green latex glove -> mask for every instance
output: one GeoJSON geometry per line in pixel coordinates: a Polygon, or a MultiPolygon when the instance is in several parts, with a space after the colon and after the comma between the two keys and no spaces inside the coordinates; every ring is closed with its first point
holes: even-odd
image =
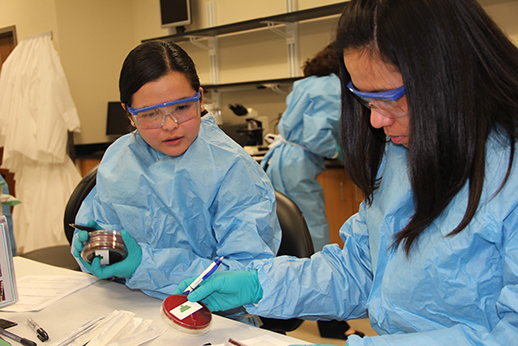
{"type": "MultiPolygon", "coordinates": [[[[73,241],[73,255],[78,258],[82,257],[81,256],[81,252],[83,248],[83,244],[82,243],[88,240],[89,234],[87,231],[81,230],[74,234],[73,241]]],[[[98,230],[102,230],[102,226],[101,228],[94,220],[89,220],[86,226],[92,228],[94,228],[98,230]]]]}
{"type": "MultiPolygon", "coordinates": [[[[122,238],[126,246],[129,255],[123,260],[114,264],[103,266],[101,266],[99,257],[94,258],[91,264],[83,260],[79,255],[78,257],[85,268],[93,274],[101,279],[104,279],[113,277],[130,278],[134,273],[140,264],[142,257],[142,250],[138,244],[130,234],[126,231],[122,229],[121,234],[122,238]]],[[[79,253],[82,249],[82,244],[80,244],[80,250],[78,248],[83,236],[78,233],[85,232],[87,240],[88,232],[84,231],[77,232],[77,240],[74,241],[74,247],[79,253]]],[[[96,229],[103,229],[94,221],[89,219],[87,226],[96,229]]],[[[74,249],[74,255],[76,255],[76,251],[74,249]]]]}
{"type": "MultiPolygon", "coordinates": [[[[188,300],[193,302],[202,301],[212,311],[223,311],[249,304],[253,304],[259,302],[263,295],[263,291],[256,270],[251,270],[247,271],[217,271],[204,281],[192,292],[188,296],[188,300]]],[[[185,280],[178,285],[172,294],[181,294],[196,277],[185,280]]]]}
{"type": "Polygon", "coordinates": [[[83,249],[83,246],[82,242],[87,241],[88,237],[88,232],[86,231],[80,230],[74,235],[73,246],[73,255],[78,258],[80,258],[82,249],[83,249]]]}
{"type": "Polygon", "coordinates": [[[341,145],[337,145],[337,148],[336,146],[338,155],[336,158],[338,160],[343,162],[343,159],[342,150],[340,146],[341,145]]]}
{"type": "MultiPolygon", "coordinates": [[[[110,277],[130,278],[134,273],[140,264],[142,257],[142,251],[139,245],[127,231],[123,230],[121,232],[122,237],[128,251],[128,256],[123,260],[114,264],[103,266],[101,266],[99,257],[94,258],[90,267],[90,272],[101,279],[112,278],[110,277]]],[[[85,266],[89,264],[80,258],[81,261],[85,266]]]]}

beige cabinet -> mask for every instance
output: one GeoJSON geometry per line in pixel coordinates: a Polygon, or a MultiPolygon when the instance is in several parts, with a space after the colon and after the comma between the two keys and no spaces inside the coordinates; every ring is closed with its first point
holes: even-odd
{"type": "Polygon", "coordinates": [[[330,237],[332,243],[337,243],[343,246],[343,243],[339,236],[339,230],[343,224],[347,219],[358,211],[359,206],[363,199],[362,193],[351,180],[343,167],[328,168],[317,177],[317,181],[322,185],[324,192],[326,214],[330,228],[330,237]]]}

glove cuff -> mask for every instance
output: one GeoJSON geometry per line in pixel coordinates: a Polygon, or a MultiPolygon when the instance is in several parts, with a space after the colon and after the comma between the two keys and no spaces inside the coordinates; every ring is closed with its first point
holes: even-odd
{"type": "Polygon", "coordinates": [[[257,304],[263,297],[263,290],[259,280],[257,270],[249,270],[250,277],[254,288],[254,292],[255,292],[253,304],[257,304]]]}

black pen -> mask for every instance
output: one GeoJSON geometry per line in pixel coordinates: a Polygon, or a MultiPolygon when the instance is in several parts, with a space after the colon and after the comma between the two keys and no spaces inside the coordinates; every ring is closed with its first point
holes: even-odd
{"type": "Polygon", "coordinates": [[[43,342],[48,340],[50,338],[49,337],[46,331],[38,325],[35,321],[30,318],[27,321],[27,323],[32,330],[36,333],[39,340],[43,342]]]}
{"type": "Polygon", "coordinates": [[[77,229],[86,231],[90,232],[95,231],[97,231],[97,229],[90,227],[82,225],[79,225],[74,223],[70,223],[69,226],[70,226],[77,229]]]}
{"type": "Polygon", "coordinates": [[[14,334],[2,328],[0,328],[0,334],[1,334],[11,339],[20,343],[25,346],[36,346],[38,345],[34,342],[30,340],[25,338],[21,338],[21,337],[14,334]]]}

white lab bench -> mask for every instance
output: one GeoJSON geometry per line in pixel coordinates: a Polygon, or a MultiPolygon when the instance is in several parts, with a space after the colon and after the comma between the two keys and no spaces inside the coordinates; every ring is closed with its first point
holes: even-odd
{"type": "MultiPolygon", "coordinates": [[[[307,342],[218,316],[213,314],[212,326],[208,333],[200,336],[191,336],[169,329],[161,319],[160,312],[162,301],[148,296],[138,290],[132,290],[121,284],[106,280],[99,280],[93,284],[37,312],[10,312],[0,311],[0,317],[6,319],[17,322],[17,326],[9,328],[11,332],[37,342],[39,346],[45,345],[36,338],[34,333],[29,327],[26,322],[29,317],[33,319],[48,332],[50,339],[46,344],[50,343],[93,319],[110,314],[113,310],[122,310],[134,312],[139,317],[153,320],[152,326],[159,326],[168,330],[157,338],[145,344],[148,345],[165,345],[200,346],[207,343],[216,344],[225,343],[230,337],[237,340],[244,340],[260,336],[269,335],[279,341],[279,345],[298,344],[307,344],[307,342]]],[[[14,257],[15,272],[17,280],[26,275],[53,275],[60,276],[85,275],[89,274],[48,265],[20,257],[14,257]]],[[[13,341],[14,345],[18,344],[13,341]]]]}

